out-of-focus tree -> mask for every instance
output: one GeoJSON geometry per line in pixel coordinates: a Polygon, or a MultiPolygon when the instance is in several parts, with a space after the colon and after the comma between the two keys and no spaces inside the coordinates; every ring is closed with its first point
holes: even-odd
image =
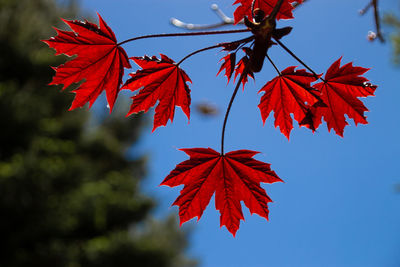
{"type": "MultiPolygon", "coordinates": [[[[387,14],[386,14],[383,20],[385,24],[390,26],[393,30],[390,34],[390,37],[393,48],[393,61],[396,65],[400,65],[400,19],[398,15],[394,13],[389,13],[387,14]]],[[[400,184],[396,184],[395,187],[395,191],[396,193],[400,193],[400,184]]]]}
{"type": "Polygon", "coordinates": [[[398,16],[393,13],[390,13],[385,15],[384,20],[385,23],[393,28],[393,31],[390,36],[393,47],[393,60],[396,64],[400,64],[400,20],[398,16]]]}
{"type": "Polygon", "coordinates": [[[52,51],[39,40],[54,35],[51,25],[60,25],[59,17],[75,17],[78,11],[76,3],[72,1],[38,0],[0,0],[0,214],[0,267],[22,266],[60,267],[123,266],[191,266],[195,263],[184,255],[187,244],[187,234],[178,229],[175,219],[167,219],[163,221],[152,219],[149,213],[154,206],[154,201],[140,193],[139,183],[144,174],[144,161],[142,157],[128,157],[128,148],[137,141],[143,121],[141,117],[108,116],[98,126],[86,111],[66,112],[73,94],[61,93],[59,88],[46,86],[54,72],[49,67],[57,65],[65,60],[63,56],[55,58],[52,51]]]}

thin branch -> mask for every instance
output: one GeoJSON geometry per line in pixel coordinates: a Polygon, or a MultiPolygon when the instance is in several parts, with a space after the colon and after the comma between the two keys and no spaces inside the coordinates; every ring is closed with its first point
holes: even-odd
{"type": "Polygon", "coordinates": [[[375,40],[373,39],[378,38],[382,43],[385,42],[381,29],[380,21],[381,22],[378,6],[378,0],[372,0],[368,3],[369,4],[359,11],[360,15],[364,15],[365,14],[369,11],[372,6],[373,8],[374,16],[374,20],[376,32],[375,34],[374,32],[370,40],[375,40]]]}
{"type": "MultiPolygon", "coordinates": [[[[212,6],[211,4],[211,8],[221,20],[221,22],[213,24],[208,24],[204,25],[198,24],[186,23],[180,20],[175,18],[171,18],[170,23],[175,26],[179,28],[183,28],[189,30],[200,30],[213,29],[218,28],[224,26],[233,25],[234,23],[234,19],[229,17],[219,8],[217,4],[213,4],[212,6]]],[[[243,24],[243,21],[242,21],[237,24],[243,24]]]]}
{"type": "Polygon", "coordinates": [[[267,53],[266,56],[267,58],[271,64],[275,69],[279,75],[280,77],[281,75],[281,73],[277,67],[267,53]]]}
{"type": "Polygon", "coordinates": [[[381,31],[380,18],[378,7],[378,0],[372,0],[372,2],[374,9],[374,18],[376,30],[377,36],[378,38],[382,43],[385,42],[381,31]]]}
{"type": "Polygon", "coordinates": [[[372,1],[368,3],[364,8],[359,11],[360,15],[363,15],[368,12],[369,9],[373,6],[373,2],[372,1]]]}
{"type": "Polygon", "coordinates": [[[323,82],[327,82],[326,81],[306,64],[299,58],[288,48],[278,39],[275,39],[276,42],[287,52],[301,64],[306,68],[318,79],[322,80],[323,82]]]}
{"type": "Polygon", "coordinates": [[[194,55],[201,52],[209,50],[223,46],[223,44],[219,44],[215,45],[208,47],[197,50],[189,54],[180,60],[176,65],[178,66],[184,61],[194,55]]]}
{"type": "Polygon", "coordinates": [[[221,155],[224,155],[224,144],[225,132],[227,121],[232,105],[237,93],[241,83],[248,71],[248,65],[247,64],[241,75],[237,83],[231,98],[226,111],[224,120],[223,124],[221,140],[221,155]]]}
{"type": "Polygon", "coordinates": [[[255,8],[255,4],[256,0],[253,0],[251,6],[251,12],[253,19],[255,17],[254,10],[255,8]]]}
{"type": "Polygon", "coordinates": [[[245,32],[249,32],[249,30],[247,29],[238,29],[240,30],[235,30],[217,31],[213,31],[195,32],[175,33],[160,34],[156,34],[141,36],[129,39],[128,39],[117,44],[119,46],[128,42],[130,42],[141,39],[153,38],[166,37],[188,36],[209,35],[223,34],[240,33],[245,32]]]}
{"type": "Polygon", "coordinates": [[[231,42],[221,43],[224,45],[222,46],[227,46],[231,45],[240,44],[236,49],[236,52],[235,53],[240,50],[243,46],[250,42],[255,38],[253,34],[252,36],[250,36],[246,38],[231,42]]]}
{"type": "Polygon", "coordinates": [[[231,25],[234,23],[227,23],[223,21],[219,23],[202,25],[198,24],[186,23],[180,20],[175,18],[171,18],[170,21],[171,24],[176,27],[185,29],[190,30],[205,30],[219,28],[225,26],[231,25]]]}
{"type": "MultiPolygon", "coordinates": [[[[185,29],[190,30],[202,30],[213,29],[225,26],[233,25],[234,23],[234,19],[229,17],[215,4],[213,4],[212,6],[211,4],[211,9],[216,13],[221,20],[221,22],[213,24],[206,24],[204,25],[200,24],[186,23],[176,18],[171,18],[170,23],[176,27],[185,29]]],[[[305,3],[308,0],[303,0],[303,1],[300,5],[299,1],[292,4],[294,8],[296,8],[305,3]]],[[[244,24],[243,20],[237,23],[238,24],[244,24]]]]}
{"type": "Polygon", "coordinates": [[[189,54],[179,61],[176,65],[178,66],[184,61],[190,57],[198,53],[212,49],[226,46],[239,44],[242,45],[248,44],[247,43],[254,39],[254,36],[251,36],[246,38],[231,42],[227,42],[221,43],[211,46],[197,50],[189,54]]]}
{"type": "Polygon", "coordinates": [[[234,19],[229,17],[219,8],[217,4],[213,4],[212,6],[211,4],[211,9],[215,12],[220,19],[226,23],[232,23],[230,24],[234,23],[234,19]]]}
{"type": "MultiPolygon", "coordinates": [[[[382,43],[386,41],[385,40],[382,33],[381,26],[381,22],[379,9],[378,0],[371,0],[364,8],[359,11],[360,15],[364,15],[365,14],[369,11],[372,6],[373,8],[374,16],[374,20],[376,32],[376,37],[374,38],[378,38],[382,43]]],[[[303,0],[303,2],[301,3],[297,2],[293,4],[293,7],[297,7],[300,6],[306,2],[308,0],[303,0]]]]}
{"type": "Polygon", "coordinates": [[[282,5],[284,0],[278,0],[276,4],[273,9],[269,15],[270,18],[274,20],[275,20],[276,17],[279,12],[280,9],[282,5]]]}

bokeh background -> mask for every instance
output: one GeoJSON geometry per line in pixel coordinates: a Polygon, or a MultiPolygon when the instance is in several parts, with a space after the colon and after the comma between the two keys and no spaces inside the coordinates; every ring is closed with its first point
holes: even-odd
{"type": "MultiPolygon", "coordinates": [[[[227,85],[225,77],[216,77],[223,52],[212,50],[193,57],[181,65],[194,82],[191,86],[193,106],[190,124],[181,111],[177,110],[174,122],[151,133],[152,114],[125,118],[129,105],[129,91],[116,104],[117,110],[109,116],[104,95],[91,110],[67,111],[72,96],[56,87],[45,86],[51,79],[53,72],[48,66],[63,63],[64,57],[53,57],[54,53],[39,41],[55,34],[51,26],[63,27],[58,17],[96,20],[97,11],[114,31],[119,41],[140,35],[184,31],[169,24],[170,17],[175,17],[187,22],[205,24],[220,21],[208,7],[215,2],[229,17],[234,12],[231,1],[135,0],[23,1],[1,0],[0,17],[1,58],[0,65],[0,118],[2,122],[0,160],[0,228],[2,239],[0,266],[148,266],[186,266],[195,265],[207,267],[322,266],[400,266],[400,203],[399,182],[400,147],[399,73],[394,52],[400,50],[389,41],[399,41],[400,24],[396,18],[400,11],[400,4],[398,0],[380,1],[380,8],[388,23],[382,24],[387,43],[367,41],[368,32],[375,29],[372,10],[362,16],[357,12],[369,3],[364,0],[310,0],[296,10],[294,20],[278,22],[278,26],[292,26],[294,31],[282,41],[318,73],[324,72],[337,59],[343,55],[343,64],[352,61],[357,66],[372,68],[365,76],[378,86],[376,96],[363,100],[368,108],[368,125],[347,126],[343,139],[321,126],[315,134],[304,128],[295,127],[289,141],[274,127],[272,117],[263,126],[257,105],[260,97],[256,92],[275,75],[275,70],[267,64],[236,98],[228,123],[225,150],[249,149],[262,152],[256,158],[269,163],[285,183],[263,186],[274,202],[270,204],[270,218],[268,222],[244,209],[245,219],[234,239],[225,228],[219,228],[219,215],[212,200],[200,221],[193,220],[181,228],[177,227],[177,207],[169,207],[179,193],[179,188],[158,187],[164,177],[187,156],[176,148],[207,147],[219,150],[223,116],[233,89],[233,84],[227,85]],[[218,113],[209,117],[196,110],[196,106],[203,103],[216,107],[218,113]]],[[[192,51],[221,42],[243,38],[246,34],[219,36],[149,39],[123,45],[129,56],[165,54],[177,61],[192,51]]],[[[280,69],[299,64],[277,46],[270,50],[270,55],[280,69]]]]}
{"type": "Polygon", "coordinates": [[[83,110],[67,112],[73,96],[67,93],[60,93],[60,88],[46,86],[54,73],[49,66],[55,66],[65,61],[65,57],[54,57],[54,53],[40,41],[54,34],[52,25],[62,27],[59,17],[81,17],[82,13],[75,2],[71,1],[29,0],[16,1],[2,0],[0,4],[0,119],[1,123],[0,178],[0,234],[2,240],[0,246],[0,266],[50,266],[54,267],[103,266],[193,266],[196,262],[184,254],[187,231],[178,228],[176,216],[167,216],[157,219],[150,215],[156,204],[154,198],[141,192],[140,184],[145,176],[147,167],[145,154],[128,154],[128,150],[137,144],[144,125],[144,118],[137,116],[125,120],[122,101],[117,111],[110,116],[104,109],[94,113],[83,110]]]}

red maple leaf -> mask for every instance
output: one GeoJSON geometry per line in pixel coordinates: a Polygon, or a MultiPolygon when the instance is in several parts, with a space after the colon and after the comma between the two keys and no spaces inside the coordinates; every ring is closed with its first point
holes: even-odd
{"type": "Polygon", "coordinates": [[[359,67],[354,67],[351,62],[340,67],[341,62],[341,58],[340,58],[332,64],[328,70],[324,79],[326,81],[313,85],[320,93],[321,100],[325,103],[326,107],[316,107],[311,110],[315,130],[321,123],[322,116],[327,123],[327,126],[329,131],[333,128],[337,134],[343,137],[344,127],[348,124],[346,120],[345,115],[354,120],[356,125],[359,123],[364,124],[368,123],[364,114],[368,110],[358,98],[361,97],[373,96],[376,86],[369,84],[369,80],[364,77],[360,76],[370,69],[359,67]]]}
{"type": "Polygon", "coordinates": [[[217,74],[218,76],[224,69],[225,71],[225,75],[227,78],[228,84],[235,70],[236,60],[236,52],[232,53],[230,53],[228,54],[219,61],[224,61],[221,66],[220,69],[217,74]]]}
{"type": "MultiPolygon", "coordinates": [[[[234,18],[235,24],[242,20],[246,15],[248,18],[252,18],[252,11],[251,9],[253,0],[236,0],[233,5],[240,4],[234,12],[234,18]]],[[[293,17],[292,11],[293,9],[292,3],[295,2],[301,3],[303,0],[285,0],[282,5],[275,19],[292,19],[293,17]]],[[[276,4],[278,0],[256,0],[254,5],[254,9],[258,8],[264,11],[265,14],[270,14],[276,4]]]]}
{"type": "Polygon", "coordinates": [[[309,73],[302,69],[296,70],[294,65],[283,70],[280,75],[267,83],[259,92],[264,92],[264,94],[261,98],[259,106],[263,122],[265,122],[271,111],[274,111],[275,127],[279,126],[281,132],[289,139],[290,133],[293,127],[293,122],[291,116],[293,113],[295,121],[302,122],[311,106],[320,100],[314,95],[310,84],[318,79],[311,73],[309,73]]]}
{"type": "Polygon", "coordinates": [[[127,116],[142,111],[146,112],[159,101],[155,111],[153,127],[153,131],[160,126],[165,126],[169,120],[173,121],[175,109],[175,105],[181,107],[186,116],[190,119],[190,102],[191,104],[190,90],[186,82],[192,82],[187,75],[173,60],[160,53],[161,59],[154,57],[136,57],[130,58],[143,69],[129,75],[132,77],[124,84],[123,89],[129,89],[133,91],[140,90],[138,94],[132,97],[133,101],[127,116]]]}
{"type": "Polygon", "coordinates": [[[224,225],[234,236],[240,225],[240,220],[244,220],[240,202],[243,201],[250,211],[268,219],[268,203],[273,201],[268,196],[263,188],[261,188],[260,183],[268,183],[281,182],[282,180],[270,169],[270,165],[251,158],[259,152],[247,150],[232,151],[223,155],[210,148],[193,148],[189,149],[180,149],[190,156],[190,159],[178,164],[164,180],[161,184],[173,187],[181,185],[185,185],[180,195],[173,204],[179,207],[180,225],[196,216],[199,220],[202,215],[212,196],[215,192],[215,197],[216,209],[220,211],[220,227],[224,225]]]}
{"type": "MultiPolygon", "coordinates": [[[[227,78],[228,82],[228,84],[232,76],[234,72],[235,73],[234,77],[234,81],[236,80],[237,76],[240,76],[243,72],[245,68],[249,63],[249,54],[253,52],[248,48],[244,48],[242,49],[246,54],[246,55],[240,59],[238,63],[236,65],[236,52],[230,53],[224,57],[219,61],[224,61],[220,68],[219,72],[216,74],[219,75],[224,69],[225,71],[225,75],[227,78]]],[[[247,70],[247,74],[242,80],[243,88],[243,90],[245,85],[248,81],[248,77],[251,77],[254,81],[254,74],[251,70],[247,70]]]]}
{"type": "MultiPolygon", "coordinates": [[[[249,63],[249,58],[248,56],[244,56],[236,65],[235,68],[235,72],[234,81],[236,80],[237,76],[239,76],[242,74],[246,67],[249,63]]],[[[242,80],[243,88],[244,91],[244,87],[245,85],[248,81],[248,77],[251,77],[254,81],[254,74],[248,67],[247,74],[242,80]]]]}
{"type": "Polygon", "coordinates": [[[114,34],[98,13],[100,27],[87,21],[84,22],[78,21],[63,20],[73,31],[65,31],[56,29],[58,36],[43,41],[56,50],[56,55],[63,54],[70,56],[78,56],[64,64],[54,68],[56,73],[50,85],[64,84],[63,90],[72,84],[85,80],[78,88],[73,91],[76,95],[69,110],[84,106],[88,102],[92,105],[100,94],[105,90],[110,109],[111,111],[119,93],[125,68],[131,68],[126,52],[118,44],[114,34]]]}

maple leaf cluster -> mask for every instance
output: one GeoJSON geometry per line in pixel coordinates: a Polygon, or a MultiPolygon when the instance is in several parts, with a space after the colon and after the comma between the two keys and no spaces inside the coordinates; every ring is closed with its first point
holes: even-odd
{"type": "Polygon", "coordinates": [[[355,123],[367,124],[366,118],[364,112],[368,110],[358,98],[359,97],[373,96],[376,86],[369,85],[366,78],[359,76],[369,70],[361,67],[353,67],[352,62],[340,67],[341,57],[328,69],[323,82],[317,83],[311,86],[311,83],[317,80],[316,76],[303,70],[295,70],[296,67],[292,66],[287,68],[278,76],[266,84],[260,91],[264,93],[258,106],[264,123],[272,110],[274,112],[275,126],[279,126],[282,133],[289,139],[290,133],[293,127],[292,119],[290,114],[294,114],[294,119],[303,125],[315,131],[322,122],[322,116],[327,124],[329,130],[333,128],[338,135],[343,136],[344,128],[347,124],[345,115],[353,119],[355,123]]]}
{"type": "Polygon", "coordinates": [[[293,126],[293,119],[314,132],[322,124],[322,118],[326,122],[329,132],[332,128],[338,135],[343,136],[347,116],[356,123],[367,124],[364,112],[368,111],[359,98],[373,95],[376,88],[362,75],[369,69],[353,66],[351,62],[341,66],[341,57],[331,65],[322,79],[322,74],[317,74],[294,55],[280,40],[291,31],[290,27],[276,29],[276,20],[293,18],[293,3],[299,3],[303,1],[285,0],[236,0],[233,4],[238,5],[234,13],[235,25],[243,20],[247,28],[242,30],[197,33],[165,34],[137,37],[118,43],[112,30],[99,15],[99,26],[90,22],[63,20],[73,31],[56,30],[58,35],[44,41],[58,53],[72,57],[66,63],[54,68],[56,73],[51,84],[62,84],[64,89],[75,83],[80,83],[79,87],[73,91],[75,95],[70,110],[83,106],[88,103],[90,107],[102,92],[106,93],[107,101],[111,111],[121,89],[136,92],[132,97],[132,103],[127,116],[142,111],[146,112],[156,104],[153,127],[153,131],[160,126],[164,126],[174,118],[175,107],[179,107],[190,120],[190,77],[180,68],[179,64],[194,54],[207,50],[220,47],[227,52],[222,61],[218,74],[225,72],[228,81],[239,78],[225,116],[222,137],[221,153],[209,148],[180,149],[191,158],[179,164],[160,184],[172,187],[184,185],[180,195],[173,204],[179,206],[179,213],[181,224],[195,217],[200,218],[214,193],[216,208],[221,214],[220,221],[234,236],[244,218],[241,207],[241,200],[248,207],[250,211],[268,219],[268,204],[271,200],[259,183],[273,183],[283,181],[271,170],[270,165],[252,158],[259,152],[247,150],[240,150],[224,153],[223,146],[226,121],[233,101],[240,84],[244,87],[250,77],[255,80],[255,73],[260,71],[266,57],[276,70],[278,75],[262,87],[259,91],[262,95],[258,106],[263,123],[274,112],[275,125],[288,139],[293,126]],[[177,63],[165,55],[160,54],[160,58],[147,56],[139,57],[129,57],[121,45],[137,39],[159,37],[234,33],[251,32],[253,36],[233,42],[223,43],[193,52],[177,63]],[[268,50],[277,43],[303,65],[307,69],[297,69],[294,65],[279,71],[268,55],[268,50]],[[130,60],[137,64],[140,69],[130,74],[130,78],[123,83],[124,70],[131,68],[130,60]],[[244,53],[240,60],[236,61],[238,52],[244,53]]]}

